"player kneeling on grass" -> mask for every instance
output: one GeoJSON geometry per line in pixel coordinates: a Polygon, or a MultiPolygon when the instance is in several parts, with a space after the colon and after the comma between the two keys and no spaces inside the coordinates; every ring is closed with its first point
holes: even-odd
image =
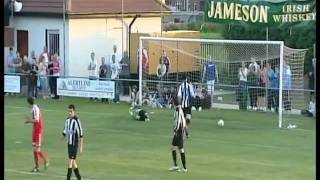
{"type": "Polygon", "coordinates": [[[172,143],[172,154],[173,162],[174,166],[170,168],[169,167],[169,171],[180,171],[180,169],[178,165],[177,167],[176,149],[179,149],[181,159],[183,167],[182,171],[185,172],[187,172],[185,154],[183,146],[184,139],[184,135],[186,128],[186,122],[183,111],[180,105],[176,108],[174,116],[174,131],[172,143]]]}
{"type": "Polygon", "coordinates": [[[131,116],[132,116],[134,120],[141,121],[149,122],[150,120],[148,113],[143,109],[142,108],[141,106],[133,106],[135,107],[130,107],[129,112],[131,116]]]}
{"type": "Polygon", "coordinates": [[[43,134],[44,130],[43,123],[42,114],[38,106],[35,104],[34,99],[35,98],[29,97],[27,100],[28,104],[33,107],[32,108],[31,113],[31,118],[30,116],[26,116],[26,120],[25,123],[31,123],[33,124],[32,139],[32,145],[34,149],[34,154],[35,168],[30,172],[39,172],[39,157],[43,159],[45,164],[44,165],[45,169],[47,169],[49,165],[49,162],[47,157],[44,151],[40,149],[43,138],[43,134]]]}
{"type": "Polygon", "coordinates": [[[68,112],[68,117],[65,122],[64,129],[62,134],[67,140],[68,148],[68,152],[69,158],[67,176],[67,180],[71,180],[72,168],[78,180],[81,180],[81,178],[77,163],[76,162],[76,158],[79,147],[79,153],[82,153],[83,141],[83,133],[81,124],[79,118],[76,116],[75,111],[75,106],[72,104],[68,106],[69,114],[68,112]],[[80,147],[79,144],[79,139],[80,141],[80,147]]]}

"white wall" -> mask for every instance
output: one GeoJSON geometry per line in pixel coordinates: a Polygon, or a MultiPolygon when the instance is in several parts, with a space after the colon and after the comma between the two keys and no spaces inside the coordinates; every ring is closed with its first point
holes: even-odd
{"type": "Polygon", "coordinates": [[[12,22],[12,26],[15,28],[14,39],[15,46],[14,49],[17,49],[17,30],[27,30],[28,32],[28,47],[29,55],[30,55],[32,50],[34,50],[37,57],[38,57],[41,52],[43,51],[43,47],[45,46],[45,30],[48,29],[58,29],[59,31],[60,56],[63,61],[63,20],[62,18],[44,17],[27,17],[15,16],[12,22]]]}
{"type": "MultiPolygon", "coordinates": [[[[129,25],[133,18],[125,18],[124,21],[123,35],[122,32],[122,23],[121,18],[101,18],[97,19],[70,19],[69,22],[68,43],[69,55],[68,70],[68,74],[72,76],[79,76],[88,77],[88,72],[87,68],[90,61],[90,53],[94,50],[99,67],[101,63],[101,57],[105,57],[108,62],[113,51],[113,45],[117,45],[118,53],[122,56],[122,51],[127,49],[128,35],[128,29],[129,25]]],[[[161,31],[161,17],[153,17],[151,18],[137,18],[135,22],[132,27],[131,32],[134,33],[138,32],[143,33],[150,33],[150,34],[161,31]]]]}

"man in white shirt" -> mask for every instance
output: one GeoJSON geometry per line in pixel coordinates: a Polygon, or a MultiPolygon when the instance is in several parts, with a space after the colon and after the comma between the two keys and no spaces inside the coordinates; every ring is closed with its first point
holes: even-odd
{"type": "Polygon", "coordinates": [[[114,102],[118,103],[119,101],[119,82],[116,80],[115,79],[119,79],[119,75],[121,67],[117,61],[116,60],[116,56],[114,53],[111,58],[111,79],[114,79],[115,82],[115,97],[114,102]]]}
{"type": "Polygon", "coordinates": [[[10,47],[9,50],[9,55],[7,56],[5,69],[6,71],[4,72],[9,73],[15,73],[15,69],[14,62],[17,57],[15,53],[14,52],[12,47],[10,47]]]}
{"type": "Polygon", "coordinates": [[[91,80],[95,80],[97,77],[97,62],[95,58],[95,53],[93,52],[91,52],[91,60],[88,66],[89,75],[89,79],[91,80]]]}
{"type": "Polygon", "coordinates": [[[245,62],[242,62],[242,66],[239,70],[239,109],[242,110],[247,110],[247,95],[248,91],[247,84],[247,79],[248,69],[246,67],[245,62]]]}
{"type": "MultiPolygon", "coordinates": [[[[97,78],[97,62],[95,58],[95,53],[93,52],[91,52],[91,60],[88,66],[89,76],[89,80],[96,80],[97,78]]],[[[92,97],[89,99],[93,99],[92,97]]],[[[97,100],[97,98],[94,99],[97,100]]]]}
{"type": "Polygon", "coordinates": [[[158,64],[157,69],[157,73],[156,71],[157,77],[160,79],[158,80],[162,80],[164,75],[166,74],[166,65],[164,63],[163,59],[160,59],[160,64],[158,64]]]}
{"type": "Polygon", "coordinates": [[[121,60],[121,55],[118,54],[117,50],[117,46],[115,45],[113,45],[113,52],[110,58],[112,60],[113,55],[115,58],[115,60],[119,65],[121,60]]]}
{"type": "Polygon", "coordinates": [[[254,74],[258,74],[258,72],[260,69],[260,67],[257,63],[255,58],[251,58],[251,63],[249,64],[249,68],[247,69],[252,69],[254,73],[254,74]]]}

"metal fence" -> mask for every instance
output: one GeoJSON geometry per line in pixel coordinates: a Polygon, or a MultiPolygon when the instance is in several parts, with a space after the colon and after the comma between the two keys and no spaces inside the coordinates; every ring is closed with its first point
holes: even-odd
{"type": "MultiPolygon", "coordinates": [[[[76,78],[90,81],[89,77],[66,76],[45,76],[26,74],[5,74],[5,95],[22,96],[32,96],[38,98],[42,98],[46,99],[50,98],[55,99],[61,99],[62,97],[57,93],[58,89],[57,78],[71,79],[76,78]],[[19,80],[14,81],[12,78],[19,77],[19,80]],[[13,90],[14,88],[20,88],[15,93],[13,90]],[[10,78],[6,80],[6,77],[12,77],[10,78]]],[[[246,110],[254,110],[251,103],[253,98],[248,90],[244,95],[244,97],[240,97],[239,86],[237,85],[233,85],[215,84],[215,90],[213,94],[206,92],[207,84],[203,83],[193,83],[195,91],[199,91],[193,102],[194,108],[197,109],[200,107],[203,109],[215,108],[230,109],[239,109],[241,101],[245,101],[246,110]]],[[[177,90],[180,83],[176,81],[174,82],[147,80],[143,80],[143,88],[142,93],[144,105],[148,105],[154,107],[172,107],[172,104],[177,94],[177,90]]],[[[102,101],[109,99],[108,102],[112,102],[123,101],[130,102],[134,101],[138,104],[138,79],[123,79],[97,78],[98,82],[114,82],[115,87],[114,90],[114,98],[100,98],[92,97],[98,101],[102,101]],[[135,93],[136,97],[133,97],[135,93]]],[[[283,104],[284,109],[288,112],[298,114],[302,109],[307,109],[312,96],[315,101],[315,91],[308,89],[291,89],[283,93],[285,98],[287,96],[287,104],[283,104]]],[[[252,89],[256,91],[264,91],[265,94],[261,106],[265,108],[259,110],[264,111],[276,112],[277,99],[272,97],[277,97],[275,93],[271,93],[273,90],[278,92],[278,89],[253,86],[246,86],[247,90],[252,89]]],[[[82,98],[90,98],[90,95],[83,95],[82,98]]],[[[87,90],[79,88],[81,92],[85,92],[87,90]]],[[[67,96],[73,96],[72,92],[71,94],[67,96]]]]}

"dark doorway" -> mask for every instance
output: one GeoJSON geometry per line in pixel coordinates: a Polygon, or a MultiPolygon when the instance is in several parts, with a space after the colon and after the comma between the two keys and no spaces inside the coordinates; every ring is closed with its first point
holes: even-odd
{"type": "Polygon", "coordinates": [[[23,58],[23,56],[28,56],[28,31],[18,30],[17,31],[17,50],[20,54],[20,57],[23,58]]]}

